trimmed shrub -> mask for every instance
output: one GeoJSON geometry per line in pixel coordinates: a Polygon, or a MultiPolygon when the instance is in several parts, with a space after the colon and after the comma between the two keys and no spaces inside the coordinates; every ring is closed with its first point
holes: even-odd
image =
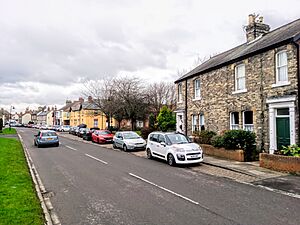
{"type": "Polygon", "coordinates": [[[224,147],[224,143],[223,136],[219,135],[215,135],[217,136],[214,136],[211,140],[212,145],[217,148],[219,148],[224,147]]]}
{"type": "Polygon", "coordinates": [[[159,129],[164,132],[169,131],[175,131],[176,129],[176,119],[175,115],[170,109],[165,106],[163,106],[157,118],[157,122],[158,126],[159,129]]]}
{"type": "Polygon", "coordinates": [[[216,132],[212,131],[205,130],[200,132],[195,133],[196,138],[195,139],[197,143],[202,144],[207,144],[211,145],[213,143],[211,142],[213,137],[216,136],[216,132]]]}
{"type": "Polygon", "coordinates": [[[145,139],[147,139],[149,134],[154,131],[156,131],[154,129],[149,127],[150,128],[145,128],[147,127],[141,129],[141,137],[145,139]]]}
{"type": "Polygon", "coordinates": [[[246,161],[250,161],[256,159],[257,155],[256,146],[256,140],[255,142],[256,137],[255,133],[249,131],[239,130],[229,130],[224,133],[223,138],[223,144],[225,149],[231,149],[235,150],[236,149],[240,149],[244,150],[245,159],[246,161]]]}

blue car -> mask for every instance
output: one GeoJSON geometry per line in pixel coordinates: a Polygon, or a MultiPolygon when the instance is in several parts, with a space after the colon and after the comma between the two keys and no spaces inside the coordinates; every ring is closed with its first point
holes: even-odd
{"type": "Polygon", "coordinates": [[[34,145],[38,147],[50,145],[58,147],[59,145],[59,139],[57,135],[54,131],[50,130],[40,130],[37,135],[33,135],[35,136],[34,141],[34,145]]]}

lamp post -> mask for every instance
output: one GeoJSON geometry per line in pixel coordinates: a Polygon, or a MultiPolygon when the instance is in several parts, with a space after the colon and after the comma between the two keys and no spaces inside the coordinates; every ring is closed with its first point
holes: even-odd
{"type": "Polygon", "coordinates": [[[11,114],[13,109],[15,109],[14,106],[10,106],[10,110],[9,121],[9,130],[11,130],[11,123],[12,115],[11,114]]]}

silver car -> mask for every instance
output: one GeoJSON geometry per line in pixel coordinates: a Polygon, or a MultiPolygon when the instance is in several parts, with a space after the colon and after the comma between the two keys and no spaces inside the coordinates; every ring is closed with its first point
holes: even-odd
{"type": "Polygon", "coordinates": [[[59,146],[59,139],[57,135],[54,131],[50,130],[41,130],[37,133],[39,134],[34,135],[34,145],[38,147],[39,148],[40,146],[53,145],[57,147],[59,146]]]}
{"type": "Polygon", "coordinates": [[[146,146],[146,141],[136,133],[132,131],[123,131],[121,132],[117,132],[114,137],[113,140],[113,147],[116,148],[120,148],[124,150],[124,151],[133,150],[145,150],[146,146]]]}

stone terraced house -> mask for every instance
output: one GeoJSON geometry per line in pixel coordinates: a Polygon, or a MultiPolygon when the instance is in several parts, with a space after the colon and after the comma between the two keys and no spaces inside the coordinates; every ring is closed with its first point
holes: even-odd
{"type": "Polygon", "coordinates": [[[249,15],[249,22],[245,27],[247,42],[234,48],[213,57],[175,81],[177,89],[177,107],[175,111],[177,120],[177,130],[184,132],[188,135],[192,135],[193,131],[212,130],[220,134],[225,130],[234,129],[243,129],[253,131],[257,134],[257,145],[260,150],[272,153],[283,145],[298,143],[299,137],[299,104],[298,95],[300,87],[299,76],[299,69],[300,19],[296,20],[272,31],[268,25],[263,23],[263,18],[253,15],[249,15]]]}

